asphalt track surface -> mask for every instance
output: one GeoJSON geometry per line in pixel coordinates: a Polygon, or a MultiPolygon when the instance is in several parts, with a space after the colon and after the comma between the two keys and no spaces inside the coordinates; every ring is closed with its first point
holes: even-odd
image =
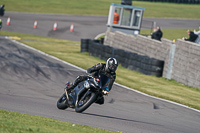
{"type": "MultiPolygon", "coordinates": [[[[29,114],[47,117],[69,122],[96,127],[108,130],[117,131],[121,131],[125,133],[199,133],[200,129],[200,112],[168,102],[147,96],[141,94],[115,84],[109,96],[105,97],[105,104],[103,105],[94,104],[83,113],[75,113],[73,109],[61,110],[57,109],[56,102],[63,92],[64,84],[68,81],[73,81],[79,74],[85,74],[82,70],[74,66],[59,60],[52,58],[32,49],[28,48],[10,40],[0,37],[0,109],[14,111],[29,114]]],[[[20,23],[19,19],[18,23],[20,23]]]]}
{"type": "MultiPolygon", "coordinates": [[[[3,22],[3,26],[2,30],[23,33],[32,34],[36,35],[52,37],[57,38],[70,40],[79,41],[83,38],[93,39],[98,35],[105,32],[107,29],[107,16],[94,16],[72,15],[66,15],[44,14],[38,14],[22,13],[6,12],[4,16],[2,17],[1,17],[3,22]],[[38,24],[37,29],[34,29],[33,26],[35,20],[37,20],[38,24]],[[56,31],[53,30],[53,26],[56,21],[58,25],[58,26],[56,31]],[[70,33],[70,28],[71,24],[74,24],[74,31],[70,33]],[[10,18],[10,25],[8,26],[6,25],[7,19],[9,16],[10,18]]],[[[164,29],[176,28],[177,29],[198,29],[198,28],[200,24],[200,19],[175,19],[155,18],[143,18],[142,29],[149,29],[149,35],[151,31],[150,28],[152,28],[152,22],[155,21],[157,25],[164,29]]],[[[187,36],[187,34],[185,31],[186,35],[184,36],[187,36]]]]}
{"type": "Polygon", "coordinates": [[[84,73],[83,71],[73,66],[49,57],[45,55],[15,43],[10,40],[1,38],[0,41],[0,109],[14,111],[23,113],[48,117],[68,122],[91,126],[114,131],[121,131],[125,133],[199,133],[200,129],[200,112],[189,109],[166,102],[154,99],[116,85],[114,85],[112,90],[109,95],[110,96],[105,97],[105,104],[103,105],[94,104],[82,113],[75,113],[74,109],[61,110],[57,109],[56,104],[57,100],[63,93],[64,86],[67,80],[72,81],[79,75],[84,73]]]}

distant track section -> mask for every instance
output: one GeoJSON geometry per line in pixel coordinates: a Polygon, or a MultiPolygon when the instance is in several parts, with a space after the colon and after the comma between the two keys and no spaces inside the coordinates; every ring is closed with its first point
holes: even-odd
{"type": "MultiPolygon", "coordinates": [[[[107,29],[107,25],[106,27],[108,17],[106,16],[97,16],[75,15],[68,15],[48,14],[44,14],[24,13],[6,12],[4,16],[2,18],[3,23],[3,27],[2,30],[5,31],[9,31],[30,34],[44,36],[63,39],[71,40],[75,41],[79,41],[83,38],[93,39],[100,34],[105,33],[107,29]],[[10,25],[6,25],[8,18],[9,16],[10,18],[10,25]],[[37,22],[37,28],[34,28],[34,24],[36,20],[37,22]],[[54,29],[54,24],[57,23],[57,26],[55,31],[54,29]],[[73,31],[70,31],[70,28],[73,23],[73,31]]],[[[155,20],[157,26],[158,25],[163,29],[169,29],[173,28],[177,29],[184,28],[188,29],[193,28],[191,29],[196,29],[199,25],[200,20],[189,19],[175,19],[155,18],[143,18],[142,29],[150,29],[149,35],[151,32],[152,24],[155,20]]]]}

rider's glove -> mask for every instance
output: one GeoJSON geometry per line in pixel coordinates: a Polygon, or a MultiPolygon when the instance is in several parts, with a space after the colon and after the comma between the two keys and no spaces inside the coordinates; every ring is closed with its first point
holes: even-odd
{"type": "Polygon", "coordinates": [[[104,95],[107,95],[109,92],[109,90],[107,86],[106,89],[102,91],[104,95]]]}
{"type": "Polygon", "coordinates": [[[107,95],[109,92],[105,90],[102,91],[104,95],[107,95]]]}

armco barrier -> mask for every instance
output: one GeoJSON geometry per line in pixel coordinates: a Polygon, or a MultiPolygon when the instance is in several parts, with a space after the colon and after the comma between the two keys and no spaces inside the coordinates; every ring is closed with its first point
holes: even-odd
{"type": "Polygon", "coordinates": [[[151,57],[141,55],[131,52],[120,49],[115,48],[98,43],[98,41],[94,40],[85,39],[81,39],[81,52],[89,52],[90,57],[91,56],[94,56],[104,60],[106,60],[110,57],[115,57],[123,67],[142,73],[146,75],[153,75],[158,77],[162,77],[164,64],[164,61],[155,59],[156,58],[149,58],[151,57]]]}

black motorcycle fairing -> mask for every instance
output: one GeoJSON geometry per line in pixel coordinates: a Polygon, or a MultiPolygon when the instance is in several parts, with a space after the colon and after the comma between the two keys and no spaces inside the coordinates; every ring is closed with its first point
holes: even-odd
{"type": "Polygon", "coordinates": [[[74,97],[75,101],[75,106],[77,106],[77,104],[81,97],[84,96],[85,93],[87,93],[88,89],[87,89],[82,85],[79,89],[78,86],[76,89],[76,86],[74,90],[76,93],[76,97],[74,97]],[[75,98],[76,98],[76,99],[75,100],[75,98]]]}
{"type": "Polygon", "coordinates": [[[104,74],[103,73],[99,73],[97,77],[95,77],[95,79],[98,85],[98,87],[109,92],[109,91],[108,87],[110,82],[110,78],[104,74]]]}
{"type": "Polygon", "coordinates": [[[104,99],[102,97],[107,94],[105,91],[109,92],[108,86],[110,82],[110,78],[107,76],[101,73],[98,74],[98,75],[94,77],[92,76],[88,76],[88,79],[79,83],[72,91],[68,93],[67,90],[63,95],[57,102],[57,107],[60,109],[64,109],[68,107],[73,108],[75,108],[75,111],[79,113],[80,113],[86,110],[92,103],[96,102],[100,104],[102,104],[104,103],[104,99]],[[98,100],[102,98],[102,101],[98,101],[98,100]]]}
{"type": "Polygon", "coordinates": [[[71,102],[71,105],[72,103],[74,107],[76,105],[76,101],[77,101],[81,93],[85,91],[84,86],[79,84],[82,84],[82,82],[78,84],[72,91],[69,95],[69,98],[71,102]]]}

